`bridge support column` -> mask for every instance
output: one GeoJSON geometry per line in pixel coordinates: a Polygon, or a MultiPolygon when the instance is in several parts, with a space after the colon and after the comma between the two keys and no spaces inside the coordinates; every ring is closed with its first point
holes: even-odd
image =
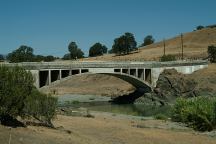
{"type": "Polygon", "coordinates": [[[48,70],[48,83],[45,85],[50,85],[51,83],[51,70],[48,70]]]}
{"type": "Polygon", "coordinates": [[[138,78],[138,69],[136,68],[135,76],[138,78]]]}
{"type": "Polygon", "coordinates": [[[59,73],[59,80],[63,79],[62,78],[62,70],[60,68],[59,73]]]}
{"type": "Polygon", "coordinates": [[[34,79],[34,86],[37,88],[41,87],[40,86],[40,80],[39,76],[40,78],[39,72],[41,71],[37,70],[30,70],[30,72],[31,72],[34,79]]]}

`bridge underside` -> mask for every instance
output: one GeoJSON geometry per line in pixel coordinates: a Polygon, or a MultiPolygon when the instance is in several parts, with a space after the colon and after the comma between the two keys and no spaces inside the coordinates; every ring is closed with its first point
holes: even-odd
{"type": "Polygon", "coordinates": [[[106,69],[104,73],[104,70],[100,71],[101,70],[96,71],[91,69],[71,69],[73,70],[65,69],[63,69],[58,70],[40,70],[38,76],[38,85],[37,87],[39,88],[53,84],[56,82],[58,82],[58,83],[64,80],[65,79],[67,79],[74,75],[87,73],[92,74],[104,74],[109,75],[120,78],[121,79],[131,84],[138,89],[145,89],[145,91],[150,92],[151,90],[151,85],[148,83],[151,83],[151,69],[114,69],[111,71],[106,71],[106,69]]]}

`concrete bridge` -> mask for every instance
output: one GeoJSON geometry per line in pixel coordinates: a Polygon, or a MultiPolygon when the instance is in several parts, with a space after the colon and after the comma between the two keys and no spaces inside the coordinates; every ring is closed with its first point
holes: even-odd
{"type": "Polygon", "coordinates": [[[12,66],[19,66],[23,67],[28,70],[32,73],[35,79],[35,87],[39,88],[50,85],[54,82],[70,77],[74,75],[86,73],[101,74],[105,74],[114,76],[124,80],[130,83],[137,88],[145,89],[147,91],[151,91],[151,88],[156,86],[156,83],[161,72],[165,69],[169,69],[173,68],[180,72],[184,74],[188,74],[192,73],[197,70],[204,68],[208,66],[208,61],[185,61],[163,62],[134,62],[125,62],[66,62],[37,62],[26,62],[14,64],[15,63],[8,63],[3,65],[12,66]]]}

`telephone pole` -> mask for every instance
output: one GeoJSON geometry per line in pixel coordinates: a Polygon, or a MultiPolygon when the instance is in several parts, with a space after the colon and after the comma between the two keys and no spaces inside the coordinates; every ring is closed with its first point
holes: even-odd
{"type": "Polygon", "coordinates": [[[184,57],[183,58],[184,54],[183,56],[184,49],[183,40],[183,34],[181,32],[181,47],[182,51],[181,58],[183,61],[184,57]]]}
{"type": "Polygon", "coordinates": [[[163,39],[164,51],[164,57],[166,54],[166,49],[165,51],[166,44],[165,43],[165,39],[163,39]]]}

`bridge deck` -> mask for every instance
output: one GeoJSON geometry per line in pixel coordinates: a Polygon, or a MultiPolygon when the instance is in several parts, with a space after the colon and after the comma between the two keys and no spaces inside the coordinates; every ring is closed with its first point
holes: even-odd
{"type": "Polygon", "coordinates": [[[13,63],[0,63],[0,65],[13,66],[20,66],[25,68],[26,69],[30,70],[47,69],[62,69],[81,68],[120,68],[118,67],[125,68],[156,68],[165,67],[182,66],[186,66],[203,65],[207,65],[208,63],[208,61],[200,60],[198,61],[181,61],[163,62],[156,62],[152,61],[140,62],[136,61],[114,62],[102,62],[104,61],[98,62],[81,62],[75,61],[67,62],[31,62],[13,63]]]}

